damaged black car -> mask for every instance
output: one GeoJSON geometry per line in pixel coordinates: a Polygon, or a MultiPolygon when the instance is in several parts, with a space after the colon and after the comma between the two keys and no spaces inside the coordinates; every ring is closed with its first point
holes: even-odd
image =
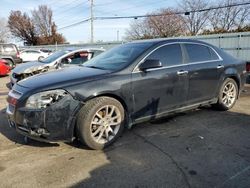
{"type": "Polygon", "coordinates": [[[205,105],[210,105],[214,108],[221,110],[227,110],[233,107],[246,80],[246,71],[245,62],[236,59],[214,46],[200,41],[183,39],[160,39],[154,40],[138,41],[124,44],[101,54],[82,65],[40,74],[20,81],[14,85],[8,96],[8,103],[7,112],[10,126],[14,127],[19,133],[37,140],[50,142],[61,141],[71,141],[78,139],[92,149],[101,149],[111,144],[121,135],[124,128],[129,128],[135,124],[156,119],[171,114],[199,107],[205,105]]]}

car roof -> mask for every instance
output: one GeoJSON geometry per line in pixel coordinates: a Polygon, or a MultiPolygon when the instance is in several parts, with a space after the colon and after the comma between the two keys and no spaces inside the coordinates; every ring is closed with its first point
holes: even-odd
{"type": "Polygon", "coordinates": [[[188,42],[197,43],[204,44],[212,46],[212,45],[202,41],[193,39],[176,38],[168,39],[170,38],[165,39],[167,38],[157,38],[159,39],[154,39],[138,40],[130,42],[129,41],[130,44],[137,43],[152,43],[150,44],[155,45],[163,43],[173,43],[177,42],[181,43],[184,42],[188,42]]]}

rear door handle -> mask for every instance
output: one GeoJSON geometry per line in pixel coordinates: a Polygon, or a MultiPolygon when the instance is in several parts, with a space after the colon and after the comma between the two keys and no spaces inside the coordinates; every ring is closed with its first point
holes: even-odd
{"type": "Polygon", "coordinates": [[[180,70],[182,71],[178,71],[177,74],[178,75],[184,75],[188,74],[188,71],[186,71],[180,70]]]}
{"type": "Polygon", "coordinates": [[[217,69],[221,69],[225,67],[223,65],[219,65],[218,64],[217,69]]]}

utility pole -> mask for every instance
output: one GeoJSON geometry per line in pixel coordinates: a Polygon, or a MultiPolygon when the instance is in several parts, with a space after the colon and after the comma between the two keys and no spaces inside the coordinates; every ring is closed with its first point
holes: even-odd
{"type": "Polygon", "coordinates": [[[95,42],[94,41],[94,37],[93,24],[94,19],[93,16],[93,0],[90,0],[91,7],[90,7],[91,21],[91,43],[95,42]]]}

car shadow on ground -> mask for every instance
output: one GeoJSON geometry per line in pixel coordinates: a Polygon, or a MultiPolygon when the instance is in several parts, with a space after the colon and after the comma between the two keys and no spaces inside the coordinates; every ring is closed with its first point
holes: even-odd
{"type": "Polygon", "coordinates": [[[90,172],[90,177],[79,182],[70,187],[166,187],[247,187],[250,183],[249,174],[250,176],[250,139],[249,135],[250,129],[250,115],[230,111],[224,112],[213,111],[209,108],[203,108],[152,121],[153,122],[146,124],[140,124],[125,132],[124,136],[113,145],[103,151],[109,163],[90,172]]]}
{"type": "Polygon", "coordinates": [[[0,134],[4,135],[7,138],[13,142],[17,144],[26,145],[28,145],[38,147],[52,147],[59,146],[59,144],[57,143],[51,143],[39,142],[34,140],[28,139],[29,140],[24,139],[25,137],[17,133],[14,128],[11,128],[8,123],[7,118],[6,111],[5,113],[6,109],[5,107],[4,109],[0,110],[0,134]]]}

